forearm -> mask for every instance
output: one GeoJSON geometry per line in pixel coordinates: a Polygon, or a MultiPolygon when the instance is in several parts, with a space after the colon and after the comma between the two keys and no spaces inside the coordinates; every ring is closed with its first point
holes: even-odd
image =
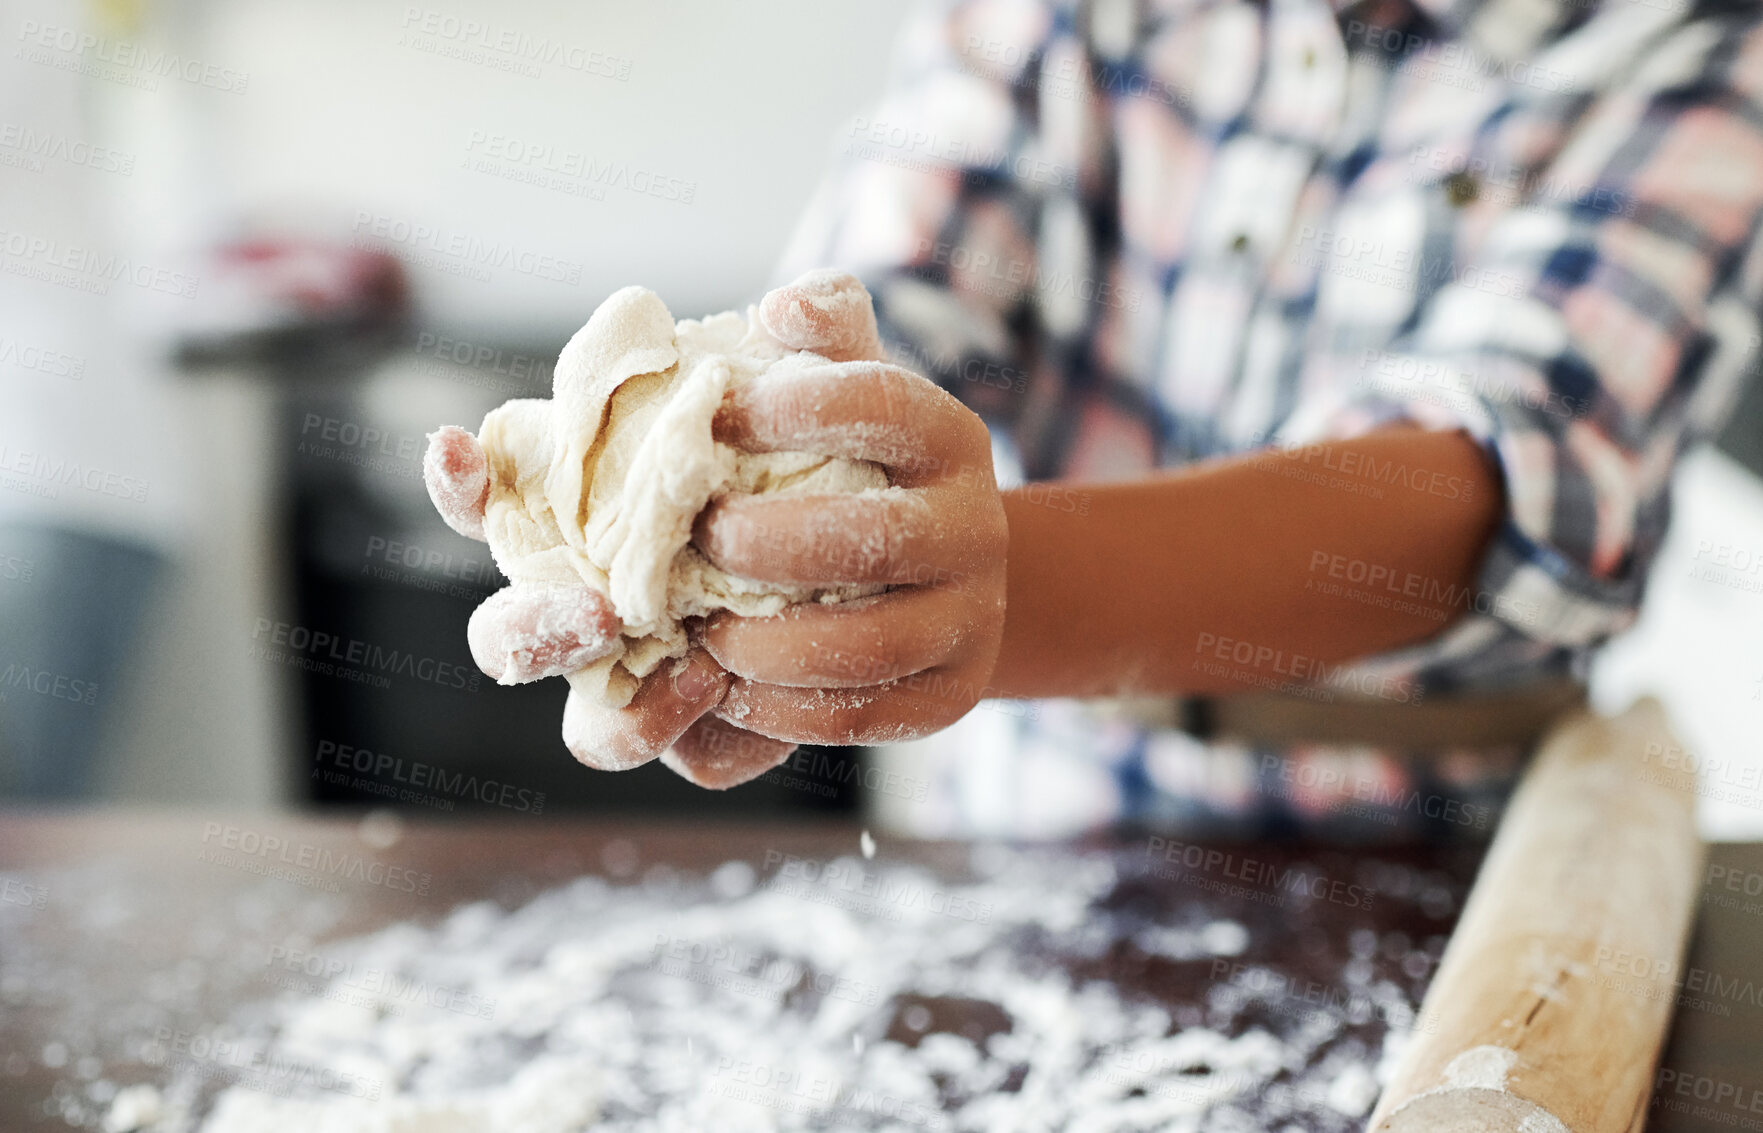
{"type": "Polygon", "coordinates": [[[1017,489],[1004,496],[1010,531],[1007,608],[1003,644],[991,684],[1003,696],[1082,696],[1229,692],[1301,679],[1312,665],[1331,664],[1426,640],[1473,604],[1476,573],[1502,509],[1498,473],[1476,443],[1463,434],[1398,428],[1302,451],[1265,450],[1130,484],[1017,489]]]}

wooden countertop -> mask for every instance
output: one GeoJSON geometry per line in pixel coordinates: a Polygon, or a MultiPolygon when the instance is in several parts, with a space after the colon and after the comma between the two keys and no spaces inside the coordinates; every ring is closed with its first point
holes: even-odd
{"type": "MultiPolygon", "coordinates": [[[[658,867],[699,875],[730,859],[748,860],[763,879],[786,857],[826,859],[855,852],[859,832],[851,825],[730,826],[576,821],[431,824],[281,816],[72,812],[60,814],[0,813],[0,1131],[67,1127],[55,1103],[76,1083],[99,1075],[119,1085],[158,1080],[141,1051],[157,1028],[200,1028],[275,993],[260,967],[224,961],[301,931],[323,941],[358,934],[407,918],[430,922],[462,902],[489,899],[513,907],[558,883],[589,872],[627,883],[658,867]],[[345,869],[316,864],[350,855],[345,869]]],[[[1159,911],[1203,905],[1210,915],[1239,920],[1256,943],[1254,961],[1294,979],[1328,984],[1358,928],[1406,939],[1435,959],[1479,862],[1475,848],[1222,847],[1211,859],[1153,837],[1122,837],[1053,851],[1113,854],[1121,882],[1114,900],[1159,911]],[[1263,867],[1296,863],[1345,883],[1373,884],[1388,897],[1368,910],[1326,899],[1283,908],[1254,891],[1263,867]]],[[[1763,1128],[1763,844],[1713,846],[1671,1039],[1662,1061],[1649,1128],[1661,1131],[1763,1128]]],[[[1151,963],[1125,946],[1107,949],[1084,973],[1175,1008],[1204,994],[1204,980],[1151,963]]],[[[968,846],[889,840],[880,857],[922,865],[953,881],[965,876],[968,846]]],[[[1417,1001],[1433,969],[1409,973],[1405,988],[1417,1001]]]]}

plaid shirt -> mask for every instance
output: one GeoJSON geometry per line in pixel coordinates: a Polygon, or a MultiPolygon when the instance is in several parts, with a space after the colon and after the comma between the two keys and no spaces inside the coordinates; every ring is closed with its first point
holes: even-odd
{"type": "MultiPolygon", "coordinates": [[[[1763,8],[1730,0],[1277,0],[1097,0],[1090,4],[980,0],[940,4],[909,24],[893,84],[876,110],[852,122],[839,160],[786,256],[786,272],[829,263],[854,269],[871,285],[885,333],[903,359],[956,393],[993,425],[1002,479],[1119,480],[1218,454],[1352,436],[1397,420],[1464,430],[1484,444],[1503,474],[1508,509],[1462,617],[1430,642],[1354,666],[1427,695],[1582,672],[1589,649],[1632,620],[1667,521],[1669,476],[1685,445],[1710,435],[1734,402],[1756,347],[1763,272],[1763,8]]],[[[1156,790],[1155,737],[1136,729],[1102,756],[1116,791],[1086,819],[1144,810],[1156,790]]],[[[1358,471],[1341,478],[1350,491],[1439,490],[1421,477],[1358,471]]]]}

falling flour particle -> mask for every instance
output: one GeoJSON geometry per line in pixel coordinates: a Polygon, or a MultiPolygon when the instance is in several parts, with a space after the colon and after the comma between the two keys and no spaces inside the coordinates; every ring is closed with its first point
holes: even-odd
{"type": "Polygon", "coordinates": [[[228,1025],[261,1073],[214,1076],[215,1066],[168,1063],[162,1092],[197,1101],[148,1128],[159,1133],[275,1133],[291,1130],[373,1133],[701,1131],[1065,1129],[1077,1133],[1235,1133],[1291,1126],[1345,1133],[1373,1095],[1392,1048],[1412,1023],[1412,1002],[1392,986],[1369,1032],[1326,1011],[1297,1012],[1246,976],[1215,980],[1211,948],[1241,952],[1254,942],[1240,923],[1199,918],[1164,926],[1109,905],[1120,878],[1116,858],[991,849],[972,855],[979,879],[955,884],[918,867],[836,858],[817,881],[730,862],[702,880],[651,871],[640,884],[615,885],[589,876],[547,891],[512,912],[485,901],[460,907],[431,928],[405,923],[324,950],[347,969],[331,986],[244,1009],[228,1025]],[[1184,935],[1195,954],[1182,961],[1204,997],[1200,1004],[1169,1004],[1082,970],[1100,938],[1155,942],[1157,932],[1184,935]],[[963,1011],[982,1021],[977,1031],[955,1022],[963,1011]]]}
{"type": "Polygon", "coordinates": [[[876,851],[876,845],[873,837],[867,829],[861,831],[859,842],[861,853],[866,860],[874,858],[876,851]]]}
{"type": "Polygon", "coordinates": [[[892,491],[880,465],[801,452],[748,452],[714,440],[711,425],[726,395],[762,377],[783,379],[830,363],[818,354],[788,350],[770,335],[754,309],[676,323],[658,295],[642,287],[626,287],[607,298],[564,348],[555,367],[551,399],[514,399],[488,413],[478,433],[490,470],[483,531],[498,567],[515,586],[589,586],[609,599],[622,625],[614,651],[567,675],[573,688],[610,707],[628,704],[640,679],[688,650],[683,619],[726,609],[749,615],[773,615],[789,603],[836,600],[875,593],[876,586],[798,587],[749,581],[720,570],[691,544],[693,521],[712,499],[727,493],[870,493],[892,491]]]}

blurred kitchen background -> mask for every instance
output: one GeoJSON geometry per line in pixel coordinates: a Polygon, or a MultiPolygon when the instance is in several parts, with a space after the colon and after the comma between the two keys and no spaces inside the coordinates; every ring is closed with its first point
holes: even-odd
{"type": "MultiPolygon", "coordinates": [[[[0,796],[214,806],[390,803],[432,815],[618,809],[745,813],[911,806],[910,791],[854,789],[858,752],[809,752],[759,782],[721,796],[693,790],[658,765],[618,776],[582,771],[559,742],[562,681],[504,690],[475,675],[463,634],[470,609],[498,585],[484,547],[449,532],[429,507],[419,473],[424,434],[442,422],[474,426],[508,396],[546,396],[555,352],[608,292],[632,282],[654,287],[681,318],[755,301],[840,135],[880,90],[903,5],[801,0],[678,0],[416,4],[355,0],[7,2],[0,148],[0,796]],[[25,610],[55,609],[61,632],[19,630],[25,610]],[[354,648],[379,664],[335,662],[354,648]]],[[[1644,687],[1665,692],[1691,745],[1733,768],[1763,765],[1763,416],[1755,388],[1719,451],[1697,453],[1680,474],[1678,523],[1641,625],[1603,659],[1595,693],[1611,704],[1644,687]]],[[[1757,809],[1709,800],[1711,828],[1759,821],[1757,809]]]]}

